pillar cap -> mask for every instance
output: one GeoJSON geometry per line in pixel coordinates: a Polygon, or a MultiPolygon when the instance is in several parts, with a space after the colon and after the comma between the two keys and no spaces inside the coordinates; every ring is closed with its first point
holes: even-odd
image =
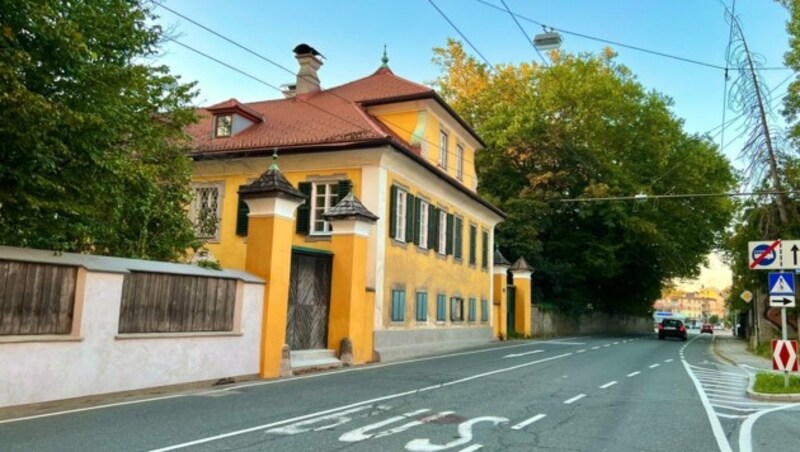
{"type": "Polygon", "coordinates": [[[500,249],[495,249],[493,258],[494,266],[506,266],[506,267],[510,266],[510,264],[508,260],[503,256],[499,250],[500,249]]]}
{"type": "Polygon", "coordinates": [[[374,223],[379,217],[370,212],[351,192],[341,200],[332,208],[321,216],[327,221],[346,220],[357,220],[365,222],[374,223]]]}
{"type": "Polygon", "coordinates": [[[510,271],[522,273],[523,272],[533,272],[534,270],[526,261],[522,256],[510,267],[510,271]]]}
{"type": "MultiPolygon", "coordinates": [[[[301,201],[306,200],[307,196],[295,188],[283,175],[275,163],[256,180],[249,184],[241,187],[238,192],[242,199],[269,198],[277,197],[297,201],[301,201]]],[[[274,160],[278,160],[275,155],[274,160]]]]}

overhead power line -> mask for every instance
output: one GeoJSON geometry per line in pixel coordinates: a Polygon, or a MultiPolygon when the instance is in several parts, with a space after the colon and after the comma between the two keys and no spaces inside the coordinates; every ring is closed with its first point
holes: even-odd
{"type": "Polygon", "coordinates": [[[533,42],[530,37],[517,19],[516,15],[512,12],[504,0],[501,1],[506,10],[514,21],[524,36],[526,41],[530,44],[543,62],[545,66],[549,66],[548,65],[547,61],[539,50],[533,42]]]}
{"type": "Polygon", "coordinates": [[[454,23],[434,2],[433,0],[428,0],[429,2],[437,11],[451,26],[472,49],[479,55],[486,65],[488,70],[493,71],[494,69],[490,62],[454,23]]]}
{"type": "Polygon", "coordinates": [[[603,197],[587,198],[578,198],[560,199],[559,202],[589,202],[612,201],[627,201],[631,200],[641,202],[651,199],[665,199],[688,198],[709,198],[732,197],[745,197],[788,194],[798,194],[800,191],[756,191],[754,192],[713,193],[677,194],[649,195],[642,194],[631,196],[603,197]]]}
{"type": "MultiPolygon", "coordinates": [[[[156,1],[152,2],[158,6],[205,30],[247,52],[295,76],[292,70],[273,60],[264,56],[183,14],[156,1]]],[[[174,43],[257,82],[283,93],[283,89],[260,78],[246,72],[232,65],[173,38],[166,36],[164,37],[174,43]]],[[[299,97],[294,98],[320,111],[347,123],[363,131],[371,131],[365,127],[326,109],[299,97]]],[[[385,122],[406,133],[412,134],[414,133],[384,118],[385,122]]],[[[476,177],[462,173],[462,180],[477,181],[476,177]]],[[[327,93],[348,103],[351,101],[331,91],[327,93]]],[[[420,140],[438,148],[438,145],[420,136],[420,140]]],[[[474,159],[470,160],[461,155],[465,164],[474,164],[474,159]]],[[[458,154],[447,149],[447,154],[458,158],[458,154]]]]}
{"type": "MultiPolygon", "coordinates": [[[[597,37],[552,26],[519,14],[513,13],[519,19],[541,26],[546,29],[551,29],[558,32],[582,38],[605,43],[641,52],[698,65],[725,71],[725,66],[706,62],[658,51],[648,49],[603,38],[597,37]]],[[[474,0],[480,3],[487,6],[500,11],[506,12],[503,8],[484,0],[474,0]]],[[[761,70],[790,70],[790,68],[784,67],[766,67],[761,70]]]]}

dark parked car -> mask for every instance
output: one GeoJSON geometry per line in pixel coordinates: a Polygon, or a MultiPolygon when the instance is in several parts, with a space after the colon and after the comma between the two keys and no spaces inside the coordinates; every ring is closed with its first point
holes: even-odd
{"type": "Polygon", "coordinates": [[[713,326],[710,324],[703,324],[701,328],[700,333],[706,333],[713,334],[713,326]]]}
{"type": "Polygon", "coordinates": [[[677,337],[684,341],[687,341],[687,330],[682,321],[674,319],[664,319],[658,326],[658,336],[659,340],[663,340],[666,337],[677,337]]]}

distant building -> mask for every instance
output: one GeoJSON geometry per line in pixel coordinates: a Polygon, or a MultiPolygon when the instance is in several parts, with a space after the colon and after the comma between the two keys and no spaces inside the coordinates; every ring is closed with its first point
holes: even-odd
{"type": "Polygon", "coordinates": [[[662,298],[656,301],[653,306],[658,318],[670,317],[679,318],[689,321],[708,321],[710,317],[715,315],[720,319],[724,318],[726,313],[725,298],[720,291],[712,289],[703,289],[696,292],[673,291],[663,294],[662,298]]]}

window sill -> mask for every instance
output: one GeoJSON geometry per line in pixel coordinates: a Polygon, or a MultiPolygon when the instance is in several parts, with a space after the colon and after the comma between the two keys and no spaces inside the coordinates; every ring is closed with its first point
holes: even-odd
{"type": "Polygon", "coordinates": [[[444,326],[446,325],[446,321],[438,320],[436,321],[436,325],[440,326],[444,326]]]}
{"type": "Polygon", "coordinates": [[[405,321],[402,320],[400,321],[391,320],[389,323],[389,327],[405,327],[405,321]]]}
{"type": "Polygon", "coordinates": [[[81,336],[64,335],[52,334],[41,335],[28,335],[6,336],[0,336],[0,344],[15,343],[51,342],[79,342],[85,339],[81,336]]]}
{"type": "Polygon", "coordinates": [[[211,331],[207,332],[199,331],[197,332],[179,332],[169,333],[165,332],[151,333],[124,333],[115,335],[115,340],[157,339],[199,338],[210,337],[239,337],[244,335],[240,332],[224,331],[211,331]]]}
{"type": "Polygon", "coordinates": [[[430,250],[427,248],[425,248],[418,246],[417,245],[416,250],[419,254],[428,255],[430,250]]]}
{"type": "Polygon", "coordinates": [[[408,243],[403,241],[401,241],[395,238],[391,238],[391,242],[393,246],[397,246],[401,248],[406,249],[408,245],[408,243]]]}
{"type": "Polygon", "coordinates": [[[319,242],[330,242],[331,240],[331,235],[329,234],[309,234],[304,237],[304,242],[308,243],[319,242]]]}
{"type": "Polygon", "coordinates": [[[442,254],[438,252],[435,253],[436,258],[446,261],[448,256],[446,254],[442,254]]]}

